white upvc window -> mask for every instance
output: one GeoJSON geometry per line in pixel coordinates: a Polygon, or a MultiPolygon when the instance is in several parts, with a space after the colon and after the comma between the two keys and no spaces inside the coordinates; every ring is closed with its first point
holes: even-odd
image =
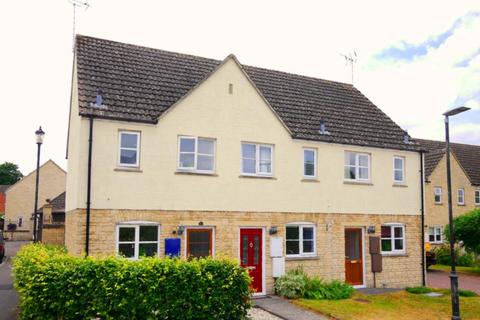
{"type": "Polygon", "coordinates": [[[405,157],[395,156],[394,155],[393,162],[393,170],[394,182],[397,183],[401,183],[401,184],[405,183],[405,157]]]}
{"type": "Polygon", "coordinates": [[[475,190],[474,196],[475,200],[475,205],[480,205],[480,190],[475,190]]]}
{"type": "Polygon", "coordinates": [[[316,232],[315,225],[310,223],[294,223],[286,225],[286,256],[316,256],[316,232]]]}
{"type": "Polygon", "coordinates": [[[344,175],[345,180],[362,181],[370,181],[370,154],[363,153],[349,152],[345,152],[344,175]]]}
{"type": "Polygon", "coordinates": [[[140,222],[138,223],[128,223],[117,225],[117,253],[120,255],[130,259],[138,259],[141,257],[158,257],[160,240],[160,225],[153,223],[144,223],[140,222]]]}
{"type": "Polygon", "coordinates": [[[184,171],[190,171],[204,173],[213,173],[215,169],[215,139],[189,136],[179,136],[178,151],[178,169],[184,171]]]}
{"type": "Polygon", "coordinates": [[[440,187],[434,187],[434,202],[437,204],[441,204],[442,202],[442,188],[440,187]]]}
{"type": "Polygon", "coordinates": [[[465,190],[463,188],[459,188],[457,191],[457,204],[460,205],[464,205],[465,203],[465,190]]]}
{"type": "Polygon", "coordinates": [[[273,175],[273,146],[271,145],[250,143],[243,142],[241,146],[242,148],[242,175],[252,175],[269,176],[273,175]]]}
{"type": "Polygon", "coordinates": [[[304,178],[309,179],[315,179],[317,174],[317,150],[312,148],[304,148],[303,151],[303,174],[304,178]]]}
{"type": "Polygon", "coordinates": [[[381,226],[381,250],[383,254],[401,254],[405,253],[405,226],[401,224],[386,224],[381,226]]]}
{"type": "Polygon", "coordinates": [[[432,243],[441,243],[443,242],[442,237],[442,228],[440,227],[429,227],[429,242],[432,243]]]}
{"type": "Polygon", "coordinates": [[[127,167],[139,167],[140,149],[140,132],[130,131],[119,131],[119,143],[118,162],[118,166],[127,167]]]}

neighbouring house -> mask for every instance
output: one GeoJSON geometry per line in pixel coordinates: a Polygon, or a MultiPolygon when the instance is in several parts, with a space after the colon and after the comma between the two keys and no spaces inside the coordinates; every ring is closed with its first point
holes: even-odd
{"type": "Polygon", "coordinates": [[[38,210],[38,213],[43,213],[43,219],[41,235],[42,235],[41,239],[42,243],[49,244],[60,245],[64,245],[65,241],[65,201],[66,193],[64,192],[59,195],[53,199],[47,199],[45,204],[42,208],[38,210]]]}
{"type": "Polygon", "coordinates": [[[9,186],[11,185],[0,185],[0,230],[3,230],[4,228],[4,222],[5,206],[6,198],[5,193],[9,186]]]}
{"type": "MultiPolygon", "coordinates": [[[[36,177],[36,169],[6,190],[6,193],[5,228],[8,232],[8,236],[14,240],[31,240],[33,236],[33,222],[34,204],[36,177]],[[11,229],[8,229],[8,225],[15,226],[11,229]]],[[[46,202],[47,199],[52,199],[65,192],[66,184],[66,172],[52,160],[49,160],[39,167],[39,176],[38,205],[39,207],[46,202]]]]}
{"type": "Polygon", "coordinates": [[[77,35],[76,42],[69,125],[67,189],[66,198],[66,246],[71,253],[80,254],[86,249],[86,216],[89,211],[88,249],[90,254],[118,253],[127,257],[176,255],[197,257],[227,255],[236,259],[251,272],[254,289],[260,294],[273,291],[274,278],[286,271],[301,266],[308,273],[328,280],[339,279],[357,286],[373,286],[372,256],[380,257],[383,271],[376,273],[376,286],[399,287],[420,285],[422,281],[422,236],[421,154],[419,146],[396,124],[352,85],[243,65],[232,54],[221,61],[77,35]],[[89,158],[91,158],[91,183],[89,188],[89,158]]]}
{"type": "MultiPolygon", "coordinates": [[[[445,142],[429,140],[416,139],[428,153],[425,154],[425,195],[426,209],[425,216],[426,238],[428,242],[434,246],[442,244],[447,240],[444,238],[443,229],[448,223],[448,199],[446,165],[446,149],[445,142]]],[[[455,143],[450,143],[451,150],[450,154],[452,185],[452,205],[454,217],[480,207],[480,146],[455,143]]]]}

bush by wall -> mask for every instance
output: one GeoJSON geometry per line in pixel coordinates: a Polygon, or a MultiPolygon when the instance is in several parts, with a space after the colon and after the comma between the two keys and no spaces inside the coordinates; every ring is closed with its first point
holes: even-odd
{"type": "Polygon", "coordinates": [[[21,318],[26,319],[223,319],[244,319],[250,306],[250,279],[247,272],[235,262],[227,259],[204,259],[188,261],[177,259],[168,259],[149,258],[133,261],[117,257],[95,258],[85,258],[69,256],[63,248],[33,244],[22,247],[14,260],[14,284],[20,296],[21,318]]]}
{"type": "MultiPolygon", "coordinates": [[[[456,265],[461,266],[470,267],[475,266],[476,262],[475,255],[464,250],[460,248],[456,247],[454,250],[456,265]]],[[[434,249],[437,259],[437,264],[450,265],[451,263],[450,250],[449,246],[445,244],[435,249],[434,249]]]]}
{"type": "Polygon", "coordinates": [[[333,300],[346,299],[351,297],[354,291],[353,287],[345,283],[336,280],[329,282],[324,281],[317,277],[310,277],[300,268],[289,271],[283,276],[277,279],[275,286],[277,294],[289,299],[303,298],[310,299],[320,299],[333,300]]]}

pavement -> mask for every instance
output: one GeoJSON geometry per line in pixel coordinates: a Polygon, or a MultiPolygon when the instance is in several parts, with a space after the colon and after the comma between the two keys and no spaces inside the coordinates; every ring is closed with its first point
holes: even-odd
{"type": "Polygon", "coordinates": [[[286,299],[275,296],[265,296],[267,297],[256,298],[252,299],[255,306],[268,312],[282,319],[287,320],[327,320],[328,318],[319,314],[297,307],[286,299]]]}
{"type": "MultiPolygon", "coordinates": [[[[449,273],[444,271],[436,270],[427,270],[427,286],[435,288],[443,288],[450,289],[450,282],[449,273]]],[[[475,276],[458,273],[459,279],[459,288],[461,289],[473,291],[480,295],[480,276],[475,276]]]]}
{"type": "Polygon", "coordinates": [[[6,257],[0,265],[0,320],[13,320],[17,319],[18,313],[17,304],[18,306],[18,296],[14,288],[11,275],[12,267],[11,263],[11,259],[16,253],[23,244],[29,243],[26,241],[6,241],[5,245],[6,253],[6,257]]]}

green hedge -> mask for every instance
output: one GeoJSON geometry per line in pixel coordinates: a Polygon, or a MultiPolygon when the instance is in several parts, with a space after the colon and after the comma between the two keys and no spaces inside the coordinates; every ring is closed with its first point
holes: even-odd
{"type": "Polygon", "coordinates": [[[136,261],[116,257],[94,258],[85,258],[69,256],[63,248],[31,244],[23,247],[18,253],[13,263],[14,283],[19,294],[22,319],[223,319],[244,319],[250,306],[250,279],[247,272],[235,262],[227,259],[204,259],[188,261],[177,259],[169,259],[147,258],[136,261]]]}

